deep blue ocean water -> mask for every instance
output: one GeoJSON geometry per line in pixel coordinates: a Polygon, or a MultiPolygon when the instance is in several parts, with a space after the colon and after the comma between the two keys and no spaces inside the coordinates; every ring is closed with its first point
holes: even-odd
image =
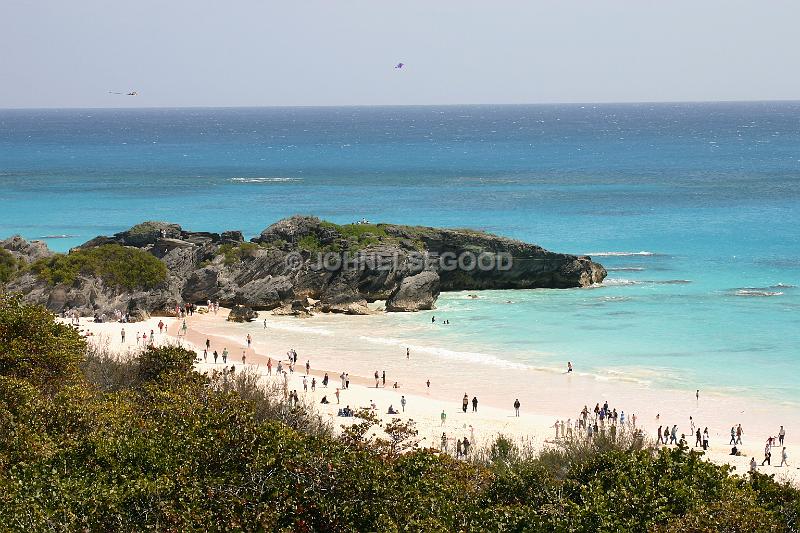
{"type": "MultiPolygon", "coordinates": [[[[18,233],[28,238],[68,235],[47,241],[53,249],[64,250],[99,234],[112,234],[145,219],[168,220],[194,230],[242,229],[249,237],[281,217],[303,212],[345,224],[360,219],[425,225],[479,228],[542,245],[557,252],[590,253],[610,270],[606,286],[581,290],[488,292],[475,301],[462,294],[443,295],[436,313],[451,320],[452,327],[422,339],[450,349],[487,353],[539,367],[560,368],[568,358],[583,372],[634,377],[670,387],[718,389],[781,401],[800,402],[800,167],[800,103],[770,103],[322,108],[95,110],[0,110],[0,237],[18,233]]],[[[396,319],[399,326],[421,320],[413,315],[396,319]]]]}

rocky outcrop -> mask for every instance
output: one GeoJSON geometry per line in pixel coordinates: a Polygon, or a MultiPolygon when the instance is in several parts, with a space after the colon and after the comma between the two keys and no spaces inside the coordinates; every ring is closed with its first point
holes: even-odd
{"type": "Polygon", "coordinates": [[[228,321],[237,322],[252,322],[258,317],[258,313],[251,308],[241,305],[237,305],[232,307],[227,318],[228,321]]]}
{"type": "MultiPolygon", "coordinates": [[[[590,286],[603,280],[607,271],[588,257],[554,253],[531,244],[472,230],[443,229],[382,224],[338,226],[313,217],[293,216],[271,225],[248,243],[238,230],[219,233],[185,231],[180,225],[161,222],[145,222],[109,237],[100,236],[78,247],[84,249],[111,244],[135,247],[156,257],[167,267],[167,279],[150,290],[127,290],[109,286],[88,274],[82,274],[70,285],[50,285],[24,269],[7,287],[24,293],[28,299],[46,305],[56,313],[71,308],[85,314],[129,312],[137,316],[169,312],[183,302],[204,303],[209,299],[224,305],[302,316],[314,311],[354,314],[374,313],[367,304],[385,299],[387,311],[412,311],[432,309],[440,291],[495,289],[565,288],[590,286]]],[[[0,242],[1,246],[28,263],[52,254],[43,243],[14,237],[0,242]]]]}
{"type": "Polygon", "coordinates": [[[404,278],[398,288],[386,302],[386,310],[405,312],[433,309],[435,301],[439,294],[440,278],[436,272],[428,271],[424,271],[418,274],[404,278]]]}

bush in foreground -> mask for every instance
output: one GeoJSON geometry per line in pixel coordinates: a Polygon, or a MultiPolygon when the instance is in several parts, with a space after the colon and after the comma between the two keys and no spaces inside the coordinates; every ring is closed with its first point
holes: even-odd
{"type": "Polygon", "coordinates": [[[572,442],[539,456],[502,438],[468,462],[413,447],[413,424],[388,424],[377,431],[376,421],[365,414],[362,423],[337,439],[311,410],[286,405],[280,389],[261,388],[251,374],[199,375],[190,368],[194,354],[175,347],[146,350],[129,362],[86,351],[81,340],[65,327],[55,325],[42,308],[22,305],[17,297],[0,296],[0,354],[5,354],[0,369],[0,523],[5,531],[237,531],[241,530],[298,531],[796,531],[800,497],[797,490],[765,476],[739,477],[682,449],[658,449],[623,439],[601,443],[572,442]]]}

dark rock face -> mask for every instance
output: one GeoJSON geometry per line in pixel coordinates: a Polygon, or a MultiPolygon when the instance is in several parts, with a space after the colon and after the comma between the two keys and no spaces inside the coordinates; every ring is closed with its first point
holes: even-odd
{"type": "MultiPolygon", "coordinates": [[[[104,285],[102,280],[80,275],[73,285],[52,287],[27,271],[8,283],[8,289],[23,292],[30,301],[45,304],[55,312],[73,308],[84,314],[128,312],[136,316],[170,312],[178,303],[219,301],[221,305],[303,316],[314,310],[351,314],[370,314],[369,303],[385,299],[387,311],[412,311],[432,309],[440,291],[495,289],[563,288],[586,286],[602,282],[607,271],[589,258],[551,252],[534,245],[475,231],[391,225],[359,225],[339,226],[306,216],[294,216],[271,225],[248,244],[238,230],[216,233],[187,231],[175,224],[148,221],[110,237],[96,237],[79,248],[89,248],[111,243],[137,247],[160,259],[167,266],[168,279],[150,291],[129,291],[104,285]]],[[[14,237],[0,241],[0,245],[27,262],[52,254],[43,243],[14,237]]]]}
{"type": "Polygon", "coordinates": [[[428,271],[424,271],[418,274],[404,278],[398,288],[386,302],[386,311],[400,311],[404,312],[424,310],[429,310],[434,308],[434,304],[439,294],[440,277],[436,272],[428,271]]]}
{"type": "Polygon", "coordinates": [[[231,309],[229,314],[227,318],[228,321],[237,322],[252,322],[258,317],[258,313],[252,309],[248,307],[240,305],[236,305],[231,309]]]}

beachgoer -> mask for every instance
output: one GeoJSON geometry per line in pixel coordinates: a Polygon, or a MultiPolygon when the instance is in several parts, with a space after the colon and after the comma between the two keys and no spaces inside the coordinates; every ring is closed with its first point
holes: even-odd
{"type": "Polygon", "coordinates": [[[303,376],[303,380],[302,380],[304,392],[307,392],[308,388],[307,377],[305,376],[303,376]]]}
{"type": "Polygon", "coordinates": [[[347,373],[345,373],[345,381],[346,389],[349,389],[349,385],[350,381],[349,378],[349,374],[347,373]]]}
{"type": "Polygon", "coordinates": [[[695,447],[700,446],[702,446],[702,441],[701,432],[699,428],[699,426],[696,430],[695,434],[696,438],[695,447]]]}
{"type": "Polygon", "coordinates": [[[778,433],[779,445],[783,447],[785,436],[785,431],[784,426],[781,425],[778,433]]]}
{"type": "Polygon", "coordinates": [[[457,439],[456,454],[456,458],[460,458],[462,454],[462,441],[459,439],[457,439]]]}
{"type": "Polygon", "coordinates": [[[223,364],[226,364],[228,355],[227,347],[226,346],[223,350],[222,354],[223,364]]]}
{"type": "Polygon", "coordinates": [[[569,373],[573,371],[573,367],[571,361],[568,361],[568,365],[567,366],[568,368],[567,372],[569,373]]]}
{"type": "Polygon", "coordinates": [[[736,442],[737,444],[742,445],[742,438],[743,430],[741,424],[737,424],[736,435],[736,442]]]}
{"type": "Polygon", "coordinates": [[[252,339],[250,334],[248,333],[246,338],[247,348],[249,349],[251,347],[252,339]]]}
{"type": "Polygon", "coordinates": [[[324,375],[322,383],[323,383],[323,386],[327,388],[329,380],[328,374],[327,371],[324,375]]]}
{"type": "Polygon", "coordinates": [[[204,349],[203,354],[203,358],[204,362],[207,362],[208,350],[206,349],[204,349]]]}
{"type": "Polygon", "coordinates": [[[468,440],[466,436],[463,439],[463,455],[466,459],[470,445],[470,441],[468,440]]]}
{"type": "Polygon", "coordinates": [[[305,367],[306,371],[306,374],[309,374],[310,372],[310,360],[307,360],[305,367]]]}
{"type": "MultiPolygon", "coordinates": [[[[264,319],[263,324],[263,329],[267,329],[267,321],[268,320],[264,319]]],[[[325,402],[323,403],[328,403],[326,402],[325,402]]]]}
{"type": "Polygon", "coordinates": [[[444,427],[446,420],[446,414],[444,410],[442,410],[440,417],[442,427],[443,425],[444,427]]]}
{"type": "Polygon", "coordinates": [[[242,357],[242,364],[244,365],[246,362],[246,352],[247,351],[243,350],[242,357]]]}
{"type": "Polygon", "coordinates": [[[477,397],[473,397],[472,402],[472,410],[473,412],[477,412],[478,401],[477,397]]]}
{"type": "Polygon", "coordinates": [[[323,396],[323,397],[320,402],[322,404],[329,404],[329,401],[327,400],[327,396],[323,396]]]}
{"type": "Polygon", "coordinates": [[[315,377],[312,377],[311,386],[312,393],[314,390],[315,392],[316,385],[316,381],[315,377]]]}
{"type": "Polygon", "coordinates": [[[121,341],[124,345],[125,341],[125,331],[124,326],[121,330],[120,335],[121,333],[121,341]]]}
{"type": "Polygon", "coordinates": [[[267,368],[268,370],[268,374],[271,375],[272,375],[272,362],[271,358],[268,358],[267,368]]]}
{"type": "Polygon", "coordinates": [[[401,395],[401,408],[403,412],[405,411],[406,401],[404,395],[401,395]]]}
{"type": "Polygon", "coordinates": [[[218,357],[218,353],[215,349],[213,352],[214,364],[218,363],[217,362],[218,357]]]}
{"type": "Polygon", "coordinates": [[[426,383],[428,390],[430,387],[430,383],[431,383],[429,379],[428,379],[426,383]]]}
{"type": "Polygon", "coordinates": [[[209,349],[210,349],[210,340],[207,338],[205,342],[206,348],[209,349]]]}
{"type": "Polygon", "coordinates": [[[441,451],[445,453],[447,452],[447,440],[446,433],[443,433],[441,439],[441,451]]]}
{"type": "Polygon", "coordinates": [[[730,438],[729,445],[732,445],[736,443],[736,430],[735,426],[732,426],[730,430],[730,438]]]}
{"type": "Polygon", "coordinates": [[[788,459],[788,453],[786,447],[783,447],[781,458],[781,462],[779,466],[781,467],[785,466],[789,466],[787,461],[788,459]]]}
{"type": "Polygon", "coordinates": [[[406,355],[408,360],[410,357],[410,350],[407,346],[406,355]]]}
{"type": "Polygon", "coordinates": [[[468,408],[469,400],[468,395],[465,393],[462,400],[462,409],[464,413],[466,413],[468,408]]]}
{"type": "Polygon", "coordinates": [[[761,466],[764,466],[764,464],[770,465],[771,463],[771,447],[769,443],[765,446],[764,455],[764,459],[761,464],[761,466]]]}
{"type": "Polygon", "coordinates": [[[386,380],[386,372],[384,369],[382,372],[382,384],[385,388],[386,380]]]}
{"type": "Polygon", "coordinates": [[[751,473],[757,471],[757,463],[754,457],[751,457],[751,459],[749,465],[749,470],[751,473]]]}
{"type": "Polygon", "coordinates": [[[340,402],[340,389],[338,388],[336,388],[335,394],[337,402],[338,405],[340,402]]]}
{"type": "Polygon", "coordinates": [[[158,326],[159,328],[159,332],[162,333],[164,332],[162,331],[165,326],[165,325],[162,320],[159,320],[158,326]]]}
{"type": "Polygon", "coordinates": [[[514,405],[516,417],[519,417],[519,410],[521,405],[519,401],[519,399],[516,399],[513,405],[514,405]]]}

